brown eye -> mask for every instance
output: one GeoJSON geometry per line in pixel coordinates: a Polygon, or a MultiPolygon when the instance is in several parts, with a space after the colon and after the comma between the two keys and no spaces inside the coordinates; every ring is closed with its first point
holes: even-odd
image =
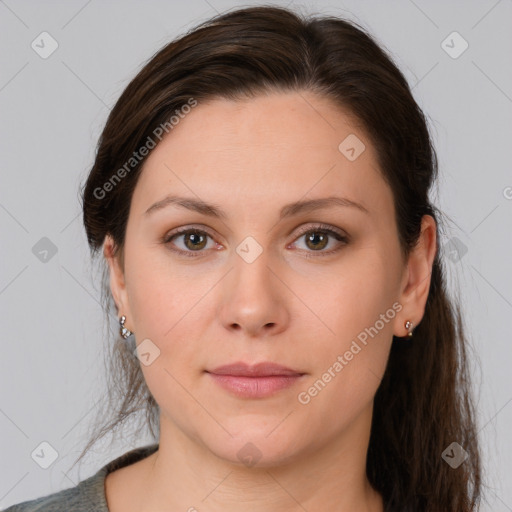
{"type": "MultiPolygon", "coordinates": [[[[349,242],[349,237],[324,225],[305,228],[292,245],[296,245],[298,240],[304,240],[304,247],[298,247],[305,257],[324,256],[330,255],[338,251],[349,242]],[[331,250],[325,250],[327,246],[331,250]]],[[[195,228],[181,228],[161,239],[163,243],[169,246],[169,249],[182,255],[193,257],[203,255],[207,253],[206,249],[215,247],[216,243],[208,232],[195,228]],[[208,239],[211,239],[213,245],[208,246],[208,239]]]]}
{"type": "Polygon", "coordinates": [[[306,241],[306,245],[310,248],[314,250],[319,250],[323,249],[328,244],[329,237],[326,233],[317,231],[315,232],[311,232],[305,236],[306,241]]]}
{"type": "Polygon", "coordinates": [[[205,252],[203,249],[207,247],[208,239],[212,237],[204,231],[196,229],[182,229],[165,237],[163,242],[170,245],[172,250],[190,256],[195,256],[190,253],[198,253],[205,252]]]}
{"type": "Polygon", "coordinates": [[[204,248],[206,246],[207,234],[206,236],[198,232],[191,232],[183,235],[184,244],[188,248],[192,250],[196,250],[204,248]]]}
{"type": "Polygon", "coordinates": [[[293,245],[297,245],[297,241],[304,240],[303,247],[298,246],[297,248],[304,253],[305,257],[326,256],[336,252],[349,242],[349,238],[341,233],[323,225],[315,226],[302,230],[299,237],[296,240],[293,245]],[[327,246],[331,250],[324,250],[327,246]]]}

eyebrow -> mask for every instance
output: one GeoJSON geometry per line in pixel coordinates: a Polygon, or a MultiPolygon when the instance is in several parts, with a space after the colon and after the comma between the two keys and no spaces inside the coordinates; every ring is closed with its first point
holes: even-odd
{"type": "MultiPolygon", "coordinates": [[[[281,208],[280,213],[280,220],[300,214],[307,213],[321,209],[331,208],[336,206],[347,207],[352,207],[357,209],[364,213],[369,214],[369,210],[361,204],[347,198],[332,196],[329,197],[299,201],[288,204],[281,208]]],[[[220,219],[227,219],[228,215],[217,205],[197,199],[170,195],[153,204],[145,211],[144,215],[149,215],[151,213],[172,205],[184,208],[205,215],[220,219]]]]}

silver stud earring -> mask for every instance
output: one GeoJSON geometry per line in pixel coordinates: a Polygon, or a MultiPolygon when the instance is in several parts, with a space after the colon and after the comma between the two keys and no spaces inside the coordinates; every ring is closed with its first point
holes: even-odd
{"type": "Polygon", "coordinates": [[[405,327],[408,331],[407,337],[410,338],[414,337],[413,336],[413,332],[412,326],[413,328],[413,324],[411,321],[407,320],[405,323],[405,327]]]}
{"type": "Polygon", "coordinates": [[[123,315],[119,320],[120,324],[120,333],[123,338],[126,339],[133,334],[133,333],[124,326],[126,320],[126,316],[123,315]]]}

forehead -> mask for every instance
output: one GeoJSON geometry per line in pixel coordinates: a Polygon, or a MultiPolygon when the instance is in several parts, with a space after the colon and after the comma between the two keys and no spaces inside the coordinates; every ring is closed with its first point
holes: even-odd
{"type": "Polygon", "coordinates": [[[262,204],[279,206],[305,197],[309,199],[337,194],[363,204],[371,211],[390,207],[391,193],[383,179],[377,166],[374,149],[357,120],[327,99],[310,92],[275,93],[242,100],[215,99],[198,105],[182,118],[147,157],[133,197],[133,207],[142,210],[171,192],[235,206],[242,200],[245,205],[260,208],[262,204]],[[347,148],[355,151],[346,153],[347,148]]]}

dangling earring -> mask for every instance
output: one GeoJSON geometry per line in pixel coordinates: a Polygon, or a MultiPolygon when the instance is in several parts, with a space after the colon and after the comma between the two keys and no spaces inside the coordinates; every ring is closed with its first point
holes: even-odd
{"type": "Polygon", "coordinates": [[[407,320],[405,323],[405,328],[409,331],[407,335],[408,338],[412,338],[413,336],[413,332],[412,326],[413,328],[413,324],[411,321],[407,320]]]}
{"type": "Polygon", "coordinates": [[[123,338],[126,339],[133,334],[133,333],[124,326],[126,320],[126,316],[123,315],[119,320],[120,324],[120,333],[123,338]]]}

